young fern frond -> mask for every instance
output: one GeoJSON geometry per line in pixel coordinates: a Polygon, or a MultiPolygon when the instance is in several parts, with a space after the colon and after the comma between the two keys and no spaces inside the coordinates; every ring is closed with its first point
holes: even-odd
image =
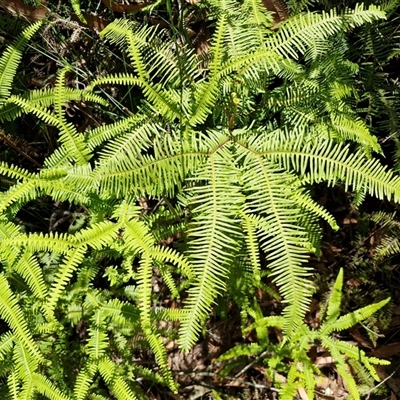
{"type": "Polygon", "coordinates": [[[14,346],[14,336],[13,334],[11,331],[4,333],[0,336],[0,360],[2,360],[6,358],[10,353],[14,346]]]}
{"type": "Polygon", "coordinates": [[[44,306],[48,311],[49,313],[53,313],[56,306],[58,300],[61,294],[71,278],[73,273],[82,262],[84,258],[86,250],[86,246],[81,246],[71,251],[65,255],[65,261],[59,266],[59,270],[56,275],[49,292],[49,297],[47,301],[44,306]]]}
{"type": "Polygon", "coordinates": [[[333,286],[330,295],[326,312],[326,316],[325,320],[327,324],[330,324],[338,319],[340,314],[341,309],[340,309],[342,297],[343,277],[343,269],[341,268],[333,286]]]}
{"type": "Polygon", "coordinates": [[[12,265],[12,269],[21,276],[25,280],[35,297],[42,300],[46,299],[48,295],[48,290],[45,283],[42,270],[39,264],[37,259],[34,255],[27,252],[23,251],[16,263],[12,265]]]}
{"type": "Polygon", "coordinates": [[[321,326],[321,332],[324,334],[328,334],[335,331],[341,331],[347,329],[361,321],[364,320],[375,313],[389,302],[391,298],[389,298],[380,302],[366,306],[346,315],[341,317],[332,323],[326,323],[321,326]]]}
{"type": "MultiPolygon", "coordinates": [[[[39,107],[45,108],[55,104],[56,100],[54,90],[46,88],[39,90],[33,90],[27,93],[21,94],[20,96],[23,100],[27,101],[36,108],[39,107]]],[[[85,101],[92,102],[107,106],[107,102],[101,97],[91,92],[70,88],[64,88],[64,95],[63,102],[74,101],[85,101]]],[[[12,121],[23,114],[23,109],[8,99],[0,110],[0,121],[12,121]]]]}
{"type": "Polygon", "coordinates": [[[108,348],[108,343],[109,339],[107,334],[106,329],[105,317],[100,308],[95,311],[94,315],[91,321],[91,326],[89,332],[89,339],[86,348],[90,359],[94,361],[98,361],[105,355],[108,348]]]}

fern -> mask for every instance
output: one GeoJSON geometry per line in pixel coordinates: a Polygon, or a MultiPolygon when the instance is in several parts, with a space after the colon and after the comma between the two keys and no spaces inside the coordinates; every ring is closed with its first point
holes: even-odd
{"type": "Polygon", "coordinates": [[[25,29],[6,50],[2,55],[0,59],[0,108],[4,106],[4,104],[11,92],[12,82],[19,63],[22,57],[22,50],[28,42],[41,26],[41,22],[38,22],[30,26],[25,29]]]}
{"type": "MultiPolygon", "coordinates": [[[[30,26],[0,58],[0,120],[11,120],[27,112],[59,131],[59,148],[47,158],[41,171],[32,172],[2,163],[0,173],[16,182],[0,196],[0,254],[4,266],[0,276],[0,314],[11,331],[0,341],[0,355],[12,354],[13,365],[7,383],[10,396],[32,398],[37,394],[52,399],[104,398],[111,391],[116,399],[144,398],[138,383],[127,377],[130,372],[140,373],[177,391],[168,363],[160,321],[179,321],[178,343],[186,351],[196,343],[214,304],[227,294],[240,305],[243,329],[251,316],[260,344],[239,347],[224,358],[269,354],[268,373],[271,377],[278,371],[287,373],[287,385],[281,389],[282,398],[292,398],[298,388],[305,388],[310,398],[314,396],[315,370],[307,355],[309,344],[319,339],[335,358],[338,370],[357,399],[357,387],[347,367],[346,357],[356,360],[376,379],[372,365],[383,363],[330,336],[332,332],[344,330],[384,307],[385,300],[339,318],[342,274],[335,284],[324,323],[314,332],[303,323],[313,289],[310,267],[306,265],[310,253],[318,253],[320,238],[319,218],[325,219],[333,229],[339,228],[332,215],[312,199],[308,187],[322,181],[332,186],[339,183],[358,192],[360,199],[366,194],[400,201],[400,179],[371,155],[381,151],[378,142],[354,111],[356,65],[348,60],[345,31],[384,18],[384,13],[376,7],[294,15],[272,31],[272,16],[257,1],[211,0],[209,17],[214,28],[205,64],[186,43],[182,43],[157,29],[124,19],[113,21],[100,36],[126,51],[132,71],[94,79],[83,91],[64,87],[69,68],[59,70],[54,88],[21,95],[11,94],[11,85],[23,47],[40,25],[30,26]],[[81,133],[65,118],[65,103],[82,99],[107,107],[107,102],[94,92],[99,85],[135,85],[141,94],[135,115],[81,133]],[[19,209],[45,196],[53,201],[86,208],[81,226],[67,233],[41,232],[26,233],[14,223],[19,209]],[[256,288],[267,288],[264,277],[274,281],[285,307],[281,316],[264,316],[254,297],[256,288]],[[172,296],[185,298],[182,310],[155,308],[152,278],[160,275],[172,296]],[[160,372],[150,372],[133,365],[131,353],[140,334],[153,353],[160,372]],[[85,339],[70,350],[68,339],[79,324],[85,327],[85,339]],[[283,343],[270,343],[265,327],[277,326],[283,329],[283,343]],[[138,206],[143,198],[158,202],[150,212],[138,206]],[[61,347],[58,365],[47,365],[43,360],[56,354],[61,347]],[[175,247],[161,242],[173,233],[177,238],[175,247]],[[66,362],[76,356],[75,376],[66,362]],[[97,285],[101,278],[105,283],[102,291],[97,285]],[[265,255],[266,262],[261,262],[260,251],[265,255]]],[[[78,16],[80,1],[73,1],[78,16]]]]}
{"type": "MultiPolygon", "coordinates": [[[[365,367],[370,375],[376,380],[380,380],[376,373],[373,365],[386,365],[387,361],[371,357],[367,357],[364,351],[351,344],[331,337],[332,332],[338,332],[348,329],[372,315],[388,303],[389,299],[370,305],[340,317],[341,293],[343,282],[343,270],[340,270],[329,299],[325,317],[319,329],[311,330],[301,321],[288,344],[284,338],[284,342],[277,345],[265,340],[265,335],[261,333],[258,343],[245,344],[237,346],[219,357],[219,361],[228,361],[234,358],[262,354],[275,355],[265,360],[269,367],[268,373],[273,377],[278,366],[283,364],[284,356],[293,359],[287,371],[287,381],[280,391],[280,399],[292,399],[298,389],[305,386],[309,398],[314,398],[314,392],[319,371],[312,363],[307,354],[310,345],[316,341],[320,342],[325,349],[329,351],[333,358],[337,369],[345,381],[352,396],[356,399],[360,399],[357,383],[349,371],[349,365],[356,363],[360,368],[365,367]],[[285,347],[287,351],[282,351],[285,347]]],[[[262,332],[266,328],[274,326],[284,327],[285,319],[281,317],[259,316],[256,320],[246,331],[250,331],[254,329],[258,332],[262,332]]]]}

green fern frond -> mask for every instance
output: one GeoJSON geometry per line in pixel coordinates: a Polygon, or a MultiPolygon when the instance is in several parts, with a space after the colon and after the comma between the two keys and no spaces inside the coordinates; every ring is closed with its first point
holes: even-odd
{"type": "Polygon", "coordinates": [[[80,371],[77,377],[74,388],[74,400],[84,400],[87,398],[87,394],[92,383],[95,375],[97,371],[97,363],[90,361],[85,365],[85,368],[80,371]]]}
{"type": "Polygon", "coordinates": [[[256,343],[254,343],[246,344],[248,343],[244,344],[238,345],[229,350],[222,355],[218,357],[218,362],[228,361],[234,358],[236,358],[244,356],[252,356],[260,354],[263,350],[263,347],[256,343]]]}
{"type": "Polygon", "coordinates": [[[372,304],[356,310],[341,317],[332,323],[324,323],[321,327],[321,334],[328,334],[334,331],[339,331],[347,329],[361,321],[364,320],[376,312],[390,301],[390,297],[380,302],[372,304]]]}
{"type": "Polygon", "coordinates": [[[306,312],[308,305],[307,294],[312,293],[312,287],[307,278],[309,270],[302,265],[308,258],[306,248],[306,232],[299,227],[296,223],[299,213],[296,203],[290,199],[298,187],[295,177],[280,170],[276,166],[261,158],[249,153],[244,157],[244,164],[246,171],[243,177],[245,184],[245,189],[248,194],[248,212],[266,214],[266,219],[271,222],[271,226],[267,229],[260,231],[261,247],[265,250],[271,271],[271,276],[277,276],[275,280],[285,301],[290,304],[285,310],[288,323],[286,324],[285,329],[290,334],[299,322],[302,314],[306,312]]]}
{"type": "Polygon", "coordinates": [[[92,360],[100,360],[105,354],[109,346],[108,340],[109,342],[108,336],[106,331],[105,320],[104,316],[100,309],[96,310],[94,315],[91,319],[91,324],[89,330],[89,339],[86,348],[89,355],[92,360]]]}
{"type": "Polygon", "coordinates": [[[87,22],[82,13],[81,8],[80,0],[70,0],[71,2],[72,7],[74,11],[79,19],[79,20],[85,24],[87,24],[87,22]]]}
{"type": "Polygon", "coordinates": [[[14,77],[19,63],[22,57],[22,53],[23,49],[31,38],[38,30],[42,24],[40,21],[27,27],[13,42],[3,53],[0,59],[0,108],[2,107],[9,96],[11,91],[12,83],[14,77]]]}
{"type": "Polygon", "coordinates": [[[367,159],[362,152],[350,154],[349,147],[324,139],[316,138],[305,143],[301,140],[288,138],[286,142],[271,142],[269,149],[259,152],[269,159],[280,163],[286,168],[295,170],[301,176],[304,183],[325,181],[329,185],[333,185],[340,180],[344,183],[346,189],[350,186],[357,190],[366,190],[371,194],[379,198],[384,196],[393,197],[397,202],[400,197],[400,177],[393,177],[393,172],[389,171],[375,159],[367,159]]]}
{"type": "Polygon", "coordinates": [[[354,399],[360,399],[358,388],[353,376],[349,373],[349,368],[346,363],[344,354],[349,357],[359,360],[364,364],[375,379],[379,381],[379,379],[373,367],[369,364],[368,359],[363,351],[345,342],[335,340],[326,336],[321,336],[320,340],[323,346],[330,351],[331,354],[335,361],[337,369],[344,380],[350,392],[354,399]]]}
{"type": "Polygon", "coordinates": [[[333,216],[321,206],[314,201],[308,193],[302,193],[297,191],[293,193],[293,199],[297,204],[306,209],[313,215],[325,219],[329,223],[333,230],[338,230],[339,228],[333,216]]]}
{"type": "Polygon", "coordinates": [[[106,316],[110,318],[112,323],[117,325],[121,328],[129,328],[134,329],[136,324],[139,320],[140,315],[140,311],[137,307],[130,304],[122,301],[118,299],[112,299],[106,303],[101,306],[102,313],[106,316]]]}
{"type": "Polygon", "coordinates": [[[224,290],[227,271],[230,264],[234,262],[235,254],[239,248],[238,241],[241,236],[240,229],[239,215],[242,204],[243,198],[237,185],[239,178],[239,172],[235,167],[231,154],[225,149],[221,149],[216,153],[212,154],[208,161],[195,177],[197,181],[208,181],[207,185],[192,187],[191,192],[194,198],[190,201],[195,207],[193,211],[195,219],[190,230],[191,244],[192,248],[191,255],[192,262],[196,277],[193,286],[188,290],[189,294],[185,307],[188,313],[186,318],[182,321],[180,331],[180,344],[183,349],[189,349],[195,341],[200,330],[202,322],[217,294],[224,290]],[[218,247],[213,244],[219,243],[218,247]]]}
{"type": "Polygon", "coordinates": [[[42,251],[53,252],[61,254],[67,254],[72,244],[68,239],[68,234],[60,234],[56,232],[50,232],[45,235],[41,233],[33,233],[28,235],[22,234],[17,235],[14,237],[10,237],[4,240],[0,245],[6,248],[10,246],[25,247],[29,251],[33,253],[42,251]]]}
{"type": "Polygon", "coordinates": [[[26,323],[24,315],[15,297],[9,286],[6,278],[4,274],[0,274],[0,315],[9,325],[13,332],[16,339],[20,342],[22,346],[28,350],[30,355],[40,362],[44,359],[38,348],[26,323]]]}
{"type": "Polygon", "coordinates": [[[21,276],[27,283],[35,296],[39,299],[44,300],[48,295],[48,291],[44,279],[42,269],[39,264],[36,257],[34,255],[24,252],[26,253],[22,253],[16,264],[12,266],[13,270],[21,276]]]}
{"type": "Polygon", "coordinates": [[[36,390],[41,394],[45,396],[51,400],[72,400],[72,398],[64,394],[46,377],[38,373],[34,373],[32,376],[32,380],[36,390]]]}
{"type": "MultiPolygon", "coordinates": [[[[56,101],[54,89],[44,88],[46,89],[34,90],[18,95],[20,97],[34,106],[40,108],[46,108],[52,106],[56,101]]],[[[80,90],[67,87],[64,90],[64,95],[63,102],[76,101],[84,101],[97,103],[106,106],[108,103],[103,98],[98,95],[91,93],[86,90],[80,90]]],[[[10,102],[5,102],[3,106],[0,110],[0,121],[11,121],[22,115],[23,110],[17,105],[10,102]]]]}
{"type": "Polygon", "coordinates": [[[0,360],[4,360],[10,353],[14,346],[14,336],[13,334],[10,330],[9,332],[3,333],[0,337],[0,360]]]}
{"type": "Polygon", "coordinates": [[[143,83],[141,79],[133,77],[132,74],[124,73],[119,73],[115,75],[108,75],[104,77],[93,80],[87,88],[88,91],[91,91],[97,86],[113,84],[128,85],[137,86],[141,87],[143,83]]]}
{"type": "Polygon", "coordinates": [[[19,167],[2,162],[0,164],[0,173],[11,178],[20,180],[32,178],[34,175],[26,170],[20,167],[19,167]]]}
{"type": "Polygon", "coordinates": [[[192,142],[182,142],[177,146],[177,137],[175,135],[165,135],[164,137],[154,140],[154,148],[155,156],[147,155],[140,155],[140,157],[124,158],[121,163],[110,165],[107,171],[102,171],[101,167],[94,172],[94,178],[99,180],[100,188],[100,192],[109,195],[114,194],[118,197],[124,196],[134,193],[138,195],[145,193],[156,196],[163,195],[170,195],[175,192],[177,188],[181,187],[186,175],[195,169],[205,155],[197,149],[192,147],[192,142]]]}
{"type": "Polygon", "coordinates": [[[117,371],[117,365],[107,358],[103,358],[98,364],[98,368],[101,375],[113,391],[115,396],[119,400],[124,400],[128,399],[139,400],[137,396],[131,390],[125,380],[117,371]]]}
{"type": "Polygon", "coordinates": [[[249,254],[251,267],[252,267],[253,277],[255,284],[259,283],[261,281],[260,268],[260,260],[259,245],[256,233],[257,222],[257,218],[244,213],[241,214],[242,220],[242,225],[244,230],[247,249],[247,254],[249,254]]]}
{"type": "Polygon", "coordinates": [[[19,378],[17,370],[14,369],[9,375],[7,379],[7,384],[9,392],[10,398],[13,400],[19,400],[19,395],[21,382],[19,378]]]}
{"type": "Polygon", "coordinates": [[[87,145],[89,149],[93,151],[97,147],[104,143],[108,139],[115,138],[119,135],[126,132],[130,132],[134,129],[145,124],[147,117],[143,115],[134,114],[121,120],[108,125],[104,125],[86,132],[87,141],[87,145]]]}
{"type": "Polygon", "coordinates": [[[276,326],[277,327],[283,327],[285,322],[285,321],[284,317],[280,316],[268,316],[259,319],[254,323],[249,326],[245,329],[245,332],[249,332],[257,328],[264,328],[276,326]]]}
{"type": "Polygon", "coordinates": [[[281,54],[285,57],[296,59],[298,58],[298,52],[305,54],[308,48],[315,48],[314,56],[324,53],[317,49],[326,38],[335,34],[347,27],[352,27],[361,25],[367,22],[385,18],[385,14],[377,7],[372,5],[366,10],[364,10],[364,4],[356,6],[354,10],[349,10],[341,15],[337,15],[336,11],[332,10],[328,13],[315,14],[311,13],[297,15],[284,22],[276,34],[269,36],[266,41],[266,47],[281,54]]]}
{"type": "Polygon", "coordinates": [[[47,301],[44,306],[50,312],[54,314],[55,308],[64,288],[65,288],[71,278],[73,273],[78,267],[82,262],[84,258],[86,250],[86,246],[82,246],[78,248],[73,250],[66,254],[64,262],[60,265],[54,280],[51,287],[49,291],[49,297],[47,301]]]}
{"type": "MultiPolygon", "coordinates": [[[[66,146],[69,151],[69,158],[75,160],[80,164],[86,164],[90,156],[90,152],[87,148],[81,135],[79,135],[74,126],[70,123],[66,123],[64,117],[58,118],[53,115],[42,107],[32,104],[28,101],[16,96],[10,96],[8,101],[17,105],[27,112],[32,113],[42,119],[46,123],[55,126],[60,129],[60,141],[66,146]]],[[[58,90],[62,99],[63,88],[59,87],[58,90]]]]}
{"type": "Polygon", "coordinates": [[[333,286],[331,290],[331,294],[330,295],[326,312],[326,316],[325,320],[328,325],[336,321],[339,317],[341,309],[342,292],[343,282],[343,268],[341,268],[333,286]]]}

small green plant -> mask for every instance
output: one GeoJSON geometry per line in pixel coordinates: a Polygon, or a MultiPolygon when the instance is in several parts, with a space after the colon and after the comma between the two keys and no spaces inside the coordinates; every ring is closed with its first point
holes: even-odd
{"type": "Polygon", "coordinates": [[[372,315],[386,305],[390,299],[384,300],[378,303],[367,306],[340,317],[343,280],[343,269],[341,269],[332,289],[325,313],[321,318],[321,326],[317,329],[311,329],[304,323],[300,324],[289,340],[285,338],[282,342],[275,344],[268,340],[268,327],[278,327],[283,328],[285,321],[281,316],[270,316],[258,318],[252,325],[245,329],[245,333],[256,329],[258,343],[244,344],[233,348],[223,355],[219,357],[218,361],[225,361],[244,356],[256,356],[263,355],[259,358],[267,365],[267,374],[271,380],[279,385],[279,380],[275,378],[276,374],[283,373],[287,376],[287,381],[279,393],[279,398],[283,400],[293,399],[298,389],[302,388],[306,389],[309,399],[314,398],[314,391],[321,371],[311,361],[308,353],[312,345],[318,344],[330,352],[336,369],[344,380],[353,399],[360,399],[358,385],[351,372],[352,368],[360,376],[371,376],[377,380],[379,380],[373,365],[386,365],[390,362],[372,357],[367,357],[364,351],[355,346],[334,337],[335,333],[348,329],[372,315]],[[358,373],[363,370],[363,374],[358,373]]]}

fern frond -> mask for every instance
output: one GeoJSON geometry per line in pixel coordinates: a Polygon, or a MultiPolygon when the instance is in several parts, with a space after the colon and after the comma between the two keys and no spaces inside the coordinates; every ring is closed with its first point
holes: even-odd
{"type": "Polygon", "coordinates": [[[91,324],[89,330],[89,339],[86,347],[89,355],[92,360],[98,360],[104,356],[109,346],[104,317],[104,316],[100,309],[96,310],[94,315],[91,319],[91,324]]]}
{"type": "Polygon", "coordinates": [[[82,230],[73,235],[70,236],[71,243],[82,248],[88,246],[99,250],[114,243],[118,235],[118,230],[120,227],[120,225],[107,221],[96,223],[90,227],[84,230],[82,230]]]}
{"type": "MultiPolygon", "coordinates": [[[[56,97],[54,89],[43,88],[39,90],[32,90],[26,93],[20,94],[19,97],[33,105],[34,107],[41,108],[46,108],[52,106],[56,101],[56,97]]],[[[97,103],[107,107],[108,103],[100,96],[89,92],[86,90],[82,90],[66,87],[64,89],[64,95],[63,102],[76,101],[85,101],[97,103]]],[[[23,110],[18,106],[11,102],[5,102],[3,106],[0,110],[0,121],[11,121],[22,115],[23,110]]]]}
{"type": "Polygon", "coordinates": [[[0,174],[7,176],[11,178],[19,180],[32,178],[35,174],[30,173],[26,170],[20,167],[9,164],[2,162],[0,164],[0,174]]]}
{"type": "Polygon", "coordinates": [[[89,149],[93,151],[97,147],[104,143],[108,139],[115,138],[119,135],[126,132],[131,132],[135,128],[144,125],[146,120],[148,116],[135,114],[118,121],[111,124],[104,125],[86,132],[87,141],[87,145],[89,149]]]}
{"type": "Polygon", "coordinates": [[[341,317],[334,322],[330,323],[326,322],[321,327],[321,334],[328,334],[335,331],[339,331],[347,329],[361,321],[364,320],[376,312],[390,301],[390,297],[380,302],[369,305],[347,314],[341,317]]]}
{"type": "Polygon", "coordinates": [[[3,106],[11,91],[12,83],[14,77],[19,63],[22,57],[22,53],[23,49],[31,38],[38,30],[42,24],[40,21],[27,27],[12,43],[3,53],[0,59],[0,108],[3,106]]]}
{"type": "Polygon", "coordinates": [[[77,377],[74,387],[74,400],[85,400],[87,397],[87,393],[93,381],[94,376],[97,371],[97,363],[90,361],[85,365],[85,368],[80,371],[77,377]]]}
{"type": "MultiPolygon", "coordinates": [[[[90,152],[87,148],[82,136],[78,134],[75,127],[71,123],[67,123],[63,118],[58,118],[54,116],[49,112],[40,106],[32,104],[28,101],[16,96],[10,96],[8,101],[17,105],[27,112],[32,113],[42,119],[46,123],[55,126],[60,129],[60,141],[66,146],[69,151],[69,157],[75,160],[80,164],[86,164],[90,156],[90,152]]],[[[58,97],[62,97],[63,87],[58,87],[58,97]]]]}
{"type": "Polygon", "coordinates": [[[245,184],[245,189],[248,194],[247,213],[264,213],[269,226],[261,228],[260,234],[261,247],[265,250],[273,276],[278,276],[275,280],[286,303],[291,304],[285,310],[287,321],[285,328],[290,335],[299,323],[308,306],[308,296],[312,291],[312,287],[307,278],[309,270],[301,265],[308,259],[306,232],[299,227],[296,222],[300,213],[296,203],[291,198],[293,193],[298,190],[299,185],[294,176],[281,170],[261,157],[249,152],[248,154],[244,153],[243,161],[245,170],[243,177],[245,184]]]}
{"type": "Polygon", "coordinates": [[[25,347],[22,343],[16,343],[15,347],[14,356],[15,363],[19,371],[20,378],[24,381],[21,393],[19,394],[20,398],[25,399],[31,399],[35,392],[35,386],[32,379],[34,374],[38,368],[39,363],[37,359],[29,353],[25,347]]]}
{"type": "Polygon", "coordinates": [[[63,290],[66,286],[71,278],[73,273],[82,262],[84,258],[86,250],[86,246],[82,246],[69,252],[65,257],[65,261],[60,265],[54,280],[51,287],[49,291],[49,297],[47,301],[44,306],[50,313],[54,313],[55,308],[63,290]]]}
{"type": "Polygon", "coordinates": [[[247,254],[249,254],[251,267],[253,274],[253,278],[256,285],[261,282],[260,267],[260,260],[259,245],[256,233],[257,224],[258,222],[256,217],[248,215],[245,213],[241,213],[242,220],[242,224],[245,235],[245,239],[247,248],[247,254]]]}
{"type": "Polygon", "coordinates": [[[341,309],[342,292],[343,282],[343,268],[341,268],[338,275],[336,279],[330,295],[326,312],[326,323],[329,324],[337,320],[339,317],[341,309]]]}
{"type": "Polygon", "coordinates": [[[10,332],[3,333],[0,337],[0,360],[3,360],[8,354],[12,349],[14,345],[14,340],[13,333],[9,331],[10,332]]]}
{"type": "Polygon", "coordinates": [[[356,6],[354,10],[349,10],[341,15],[337,15],[336,10],[331,10],[330,14],[323,12],[319,14],[310,13],[297,15],[284,22],[281,27],[277,32],[266,39],[266,47],[279,53],[286,58],[292,58],[296,60],[299,52],[305,54],[308,48],[315,48],[314,53],[314,57],[324,52],[318,49],[326,38],[335,34],[347,27],[352,27],[362,25],[363,23],[385,18],[385,14],[377,7],[372,5],[366,10],[364,10],[364,4],[356,6]]]}
{"type": "Polygon", "coordinates": [[[260,354],[263,350],[263,347],[256,343],[244,343],[246,344],[241,344],[234,347],[226,352],[222,355],[217,358],[218,362],[228,361],[234,358],[236,358],[244,356],[252,356],[260,354]]]}
{"type": "Polygon", "coordinates": [[[346,190],[350,186],[357,190],[367,191],[378,198],[389,197],[393,196],[396,202],[400,199],[400,177],[394,177],[393,172],[388,170],[375,159],[366,159],[362,152],[350,154],[349,147],[324,139],[315,138],[306,142],[299,138],[295,139],[288,137],[286,142],[277,141],[271,142],[268,150],[260,152],[269,159],[282,164],[285,168],[295,171],[300,174],[304,183],[319,182],[324,181],[329,185],[333,185],[340,179],[345,185],[346,190]]]}
{"type": "Polygon", "coordinates": [[[99,363],[98,367],[101,375],[113,391],[115,396],[119,400],[124,400],[128,399],[139,400],[129,387],[125,380],[117,371],[117,365],[107,358],[103,358],[99,363]]]}
{"type": "Polygon", "coordinates": [[[317,216],[324,219],[329,223],[333,230],[338,230],[339,228],[333,216],[326,210],[321,206],[314,201],[308,193],[303,192],[303,193],[297,191],[293,193],[293,199],[297,204],[306,209],[313,215],[317,218],[317,216]]]}
{"type": "Polygon", "coordinates": [[[9,325],[13,332],[15,337],[21,344],[21,346],[26,347],[32,357],[39,361],[43,361],[43,357],[38,348],[32,336],[31,331],[28,327],[23,313],[14,295],[9,286],[4,274],[0,274],[0,315],[9,325]]]}
{"type": "Polygon", "coordinates": [[[9,375],[7,379],[7,384],[9,391],[10,396],[12,400],[19,400],[19,395],[21,382],[19,378],[17,370],[14,369],[9,375]]]}
{"type": "Polygon", "coordinates": [[[205,154],[197,149],[192,147],[193,142],[179,141],[177,134],[165,136],[154,140],[154,149],[155,155],[141,155],[138,157],[129,157],[121,158],[121,163],[109,165],[109,168],[105,172],[100,165],[99,169],[94,171],[94,178],[99,180],[100,188],[100,192],[108,195],[113,194],[118,197],[124,196],[134,193],[138,195],[145,193],[156,196],[165,195],[170,195],[175,192],[177,188],[181,188],[187,174],[194,170],[199,163],[204,158],[205,154]],[[177,140],[179,144],[177,147],[177,140]]]}
{"type": "Polygon", "coordinates": [[[24,278],[32,292],[38,299],[45,299],[48,295],[48,291],[44,279],[42,269],[39,264],[35,256],[24,251],[17,262],[13,267],[14,271],[24,278]]]}
{"type": "Polygon", "coordinates": [[[255,323],[254,323],[249,326],[245,329],[245,332],[249,332],[254,329],[272,327],[283,327],[285,322],[285,318],[281,316],[269,316],[258,319],[255,323]]]}
{"type": "Polygon", "coordinates": [[[34,384],[37,391],[51,400],[72,400],[72,398],[64,394],[46,377],[38,373],[34,373],[32,377],[33,384],[34,384]]]}
{"type": "Polygon", "coordinates": [[[225,289],[226,275],[230,264],[234,263],[235,255],[239,248],[238,241],[241,236],[239,218],[239,214],[243,199],[238,187],[239,172],[235,167],[230,153],[226,150],[221,149],[218,153],[211,154],[208,161],[195,177],[196,181],[205,181],[209,184],[194,187],[190,190],[194,196],[192,203],[195,207],[194,211],[195,219],[190,231],[192,249],[191,254],[192,262],[196,276],[192,287],[188,290],[189,296],[185,306],[188,314],[181,324],[179,341],[183,349],[189,349],[196,340],[201,328],[201,324],[217,294],[225,289]]]}

